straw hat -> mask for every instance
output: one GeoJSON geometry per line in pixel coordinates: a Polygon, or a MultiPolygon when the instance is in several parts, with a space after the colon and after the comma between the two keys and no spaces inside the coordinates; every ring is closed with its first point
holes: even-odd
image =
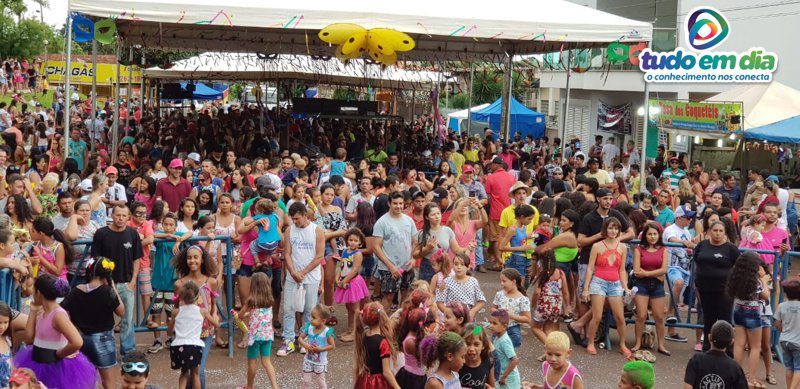
{"type": "Polygon", "coordinates": [[[516,191],[520,189],[524,189],[526,192],[526,196],[528,196],[531,194],[531,190],[527,185],[520,181],[518,181],[510,188],[509,192],[509,196],[513,196],[513,195],[516,191]]]}

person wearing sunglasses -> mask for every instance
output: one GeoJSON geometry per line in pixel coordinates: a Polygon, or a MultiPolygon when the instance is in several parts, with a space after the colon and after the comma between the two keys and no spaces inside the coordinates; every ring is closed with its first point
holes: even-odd
{"type": "Polygon", "coordinates": [[[144,353],[136,351],[127,354],[123,357],[121,367],[122,389],[162,389],[159,385],[147,384],[150,371],[150,365],[144,353]]]}

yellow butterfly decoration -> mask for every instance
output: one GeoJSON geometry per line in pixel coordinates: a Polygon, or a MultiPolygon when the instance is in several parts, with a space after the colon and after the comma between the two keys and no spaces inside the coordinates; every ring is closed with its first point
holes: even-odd
{"type": "Polygon", "coordinates": [[[408,34],[395,30],[383,28],[374,28],[368,30],[361,26],[350,23],[336,23],[323,28],[318,35],[321,40],[327,43],[337,45],[336,52],[336,57],[343,61],[360,57],[365,53],[372,59],[384,65],[392,65],[396,63],[398,51],[403,52],[412,50],[415,46],[415,42],[408,34]]]}

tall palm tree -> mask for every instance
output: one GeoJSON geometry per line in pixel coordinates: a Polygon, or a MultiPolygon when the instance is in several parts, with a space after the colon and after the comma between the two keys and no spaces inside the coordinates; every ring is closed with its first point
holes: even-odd
{"type": "Polygon", "coordinates": [[[43,14],[43,10],[44,8],[48,8],[49,10],[50,5],[49,0],[33,0],[34,2],[35,3],[39,5],[39,10],[41,23],[44,24],[43,14]]]}

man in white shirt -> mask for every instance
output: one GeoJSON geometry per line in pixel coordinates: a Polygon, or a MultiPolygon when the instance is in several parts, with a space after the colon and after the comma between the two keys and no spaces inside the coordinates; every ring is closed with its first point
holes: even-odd
{"type": "Polygon", "coordinates": [[[105,174],[109,181],[105,200],[103,200],[106,204],[109,219],[115,206],[126,206],[127,203],[126,188],[117,182],[118,176],[118,169],[112,165],[105,169],[105,174]]]}
{"type": "Polygon", "coordinates": [[[359,181],[359,193],[350,198],[346,207],[346,219],[351,223],[349,224],[354,225],[356,220],[356,208],[361,202],[368,201],[371,205],[374,203],[375,197],[372,193],[372,185],[371,178],[364,176],[359,181]]]}
{"type": "Polygon", "coordinates": [[[614,137],[609,137],[606,144],[602,147],[602,158],[604,165],[604,169],[611,169],[616,161],[618,160],[620,153],[620,149],[614,143],[614,137]]]}
{"type": "MultiPolygon", "coordinates": [[[[669,266],[667,275],[671,286],[671,297],[678,299],[682,296],[684,287],[689,283],[691,267],[691,261],[690,250],[696,246],[688,227],[692,219],[696,216],[695,212],[683,206],[679,206],[675,211],[675,222],[667,227],[663,232],[662,239],[663,243],[673,243],[682,244],[687,248],[679,247],[669,247],[669,266]]],[[[665,339],[678,342],[686,342],[686,339],[678,334],[674,327],[670,327],[668,334],[665,339]]],[[[674,315],[674,304],[668,304],[667,322],[672,323],[676,323],[677,319],[674,315]]]]}

